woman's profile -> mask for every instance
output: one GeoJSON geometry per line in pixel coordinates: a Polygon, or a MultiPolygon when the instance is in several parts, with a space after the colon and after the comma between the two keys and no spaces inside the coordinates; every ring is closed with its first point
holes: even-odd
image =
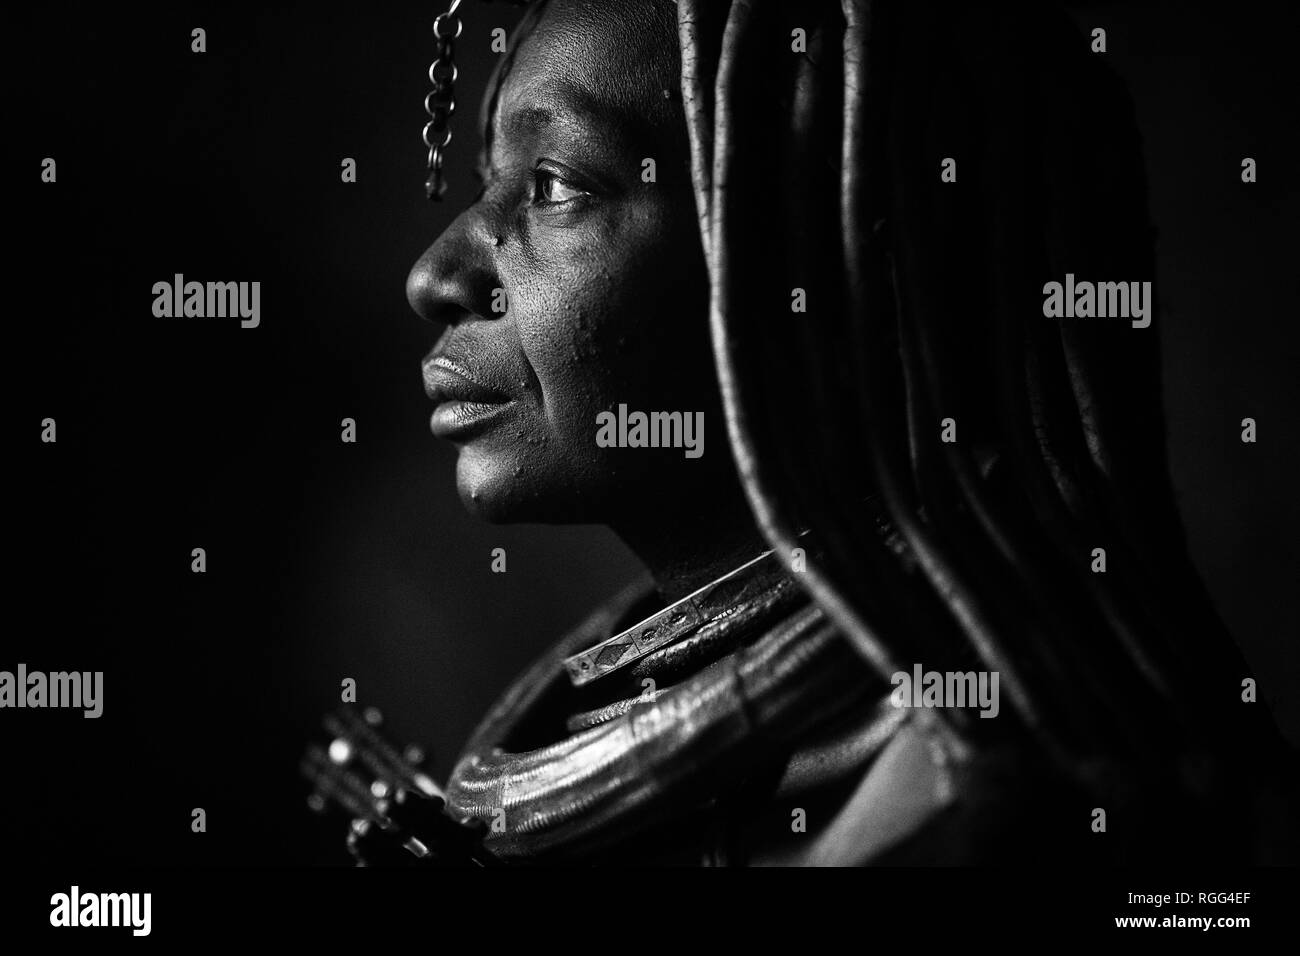
{"type": "MultiPolygon", "coordinates": [[[[482,104],[481,191],[411,268],[407,298],[439,334],[422,367],[435,435],[457,447],[456,484],[465,506],[488,522],[603,523],[643,561],[652,580],[600,605],[504,691],[466,746],[444,789],[450,811],[477,824],[483,852],[495,861],[803,865],[898,863],[1260,861],[1289,858],[1295,761],[1260,705],[1242,691],[1251,678],[1190,563],[1166,463],[1159,367],[1159,295],[1139,138],[1126,93],[1064,16],[1031,4],[984,6],[914,3],[659,0],[542,0],[528,4],[482,104]],[[1069,290],[1069,318],[1049,306],[1052,283],[1069,290]]],[[[471,176],[469,153],[438,149],[436,175],[471,176]]],[[[462,103],[457,145],[470,138],[462,103]]]]}

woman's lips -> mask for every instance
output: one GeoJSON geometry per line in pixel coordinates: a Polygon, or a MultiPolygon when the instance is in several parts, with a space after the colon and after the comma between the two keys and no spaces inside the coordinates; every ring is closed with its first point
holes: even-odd
{"type": "Polygon", "coordinates": [[[432,432],[439,438],[464,440],[481,431],[512,404],[513,399],[503,391],[480,382],[461,364],[445,356],[436,356],[426,361],[422,367],[425,390],[436,405],[430,424],[432,432]]]}
{"type": "Polygon", "coordinates": [[[450,401],[438,406],[431,417],[430,426],[434,435],[440,438],[466,440],[483,431],[492,419],[509,409],[511,402],[491,404],[474,402],[450,401]]]}

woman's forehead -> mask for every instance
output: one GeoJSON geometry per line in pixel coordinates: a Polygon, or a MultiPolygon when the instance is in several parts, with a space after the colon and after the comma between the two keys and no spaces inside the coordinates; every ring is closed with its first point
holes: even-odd
{"type": "Polygon", "coordinates": [[[525,30],[490,95],[497,115],[485,118],[498,125],[513,123],[516,112],[524,119],[545,118],[545,114],[591,114],[610,121],[622,116],[643,116],[647,121],[675,119],[674,110],[665,108],[667,99],[674,99],[679,85],[679,59],[672,3],[661,0],[618,0],[599,4],[586,0],[549,0],[525,30]]]}

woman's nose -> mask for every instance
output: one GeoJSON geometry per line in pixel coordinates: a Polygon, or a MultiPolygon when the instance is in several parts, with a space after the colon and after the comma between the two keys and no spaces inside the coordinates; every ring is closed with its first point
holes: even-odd
{"type": "Polygon", "coordinates": [[[488,318],[497,317],[491,308],[495,290],[501,286],[491,251],[494,247],[490,235],[479,215],[471,208],[460,215],[419,258],[411,269],[406,282],[406,295],[411,308],[423,319],[435,323],[454,324],[470,317],[488,318]]]}

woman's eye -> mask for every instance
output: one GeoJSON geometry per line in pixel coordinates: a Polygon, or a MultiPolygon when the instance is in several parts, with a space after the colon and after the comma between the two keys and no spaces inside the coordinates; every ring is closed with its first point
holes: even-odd
{"type": "Polygon", "coordinates": [[[535,174],[536,178],[535,200],[544,203],[558,204],[589,195],[586,191],[569,183],[555,174],[543,169],[538,169],[535,174]]]}

